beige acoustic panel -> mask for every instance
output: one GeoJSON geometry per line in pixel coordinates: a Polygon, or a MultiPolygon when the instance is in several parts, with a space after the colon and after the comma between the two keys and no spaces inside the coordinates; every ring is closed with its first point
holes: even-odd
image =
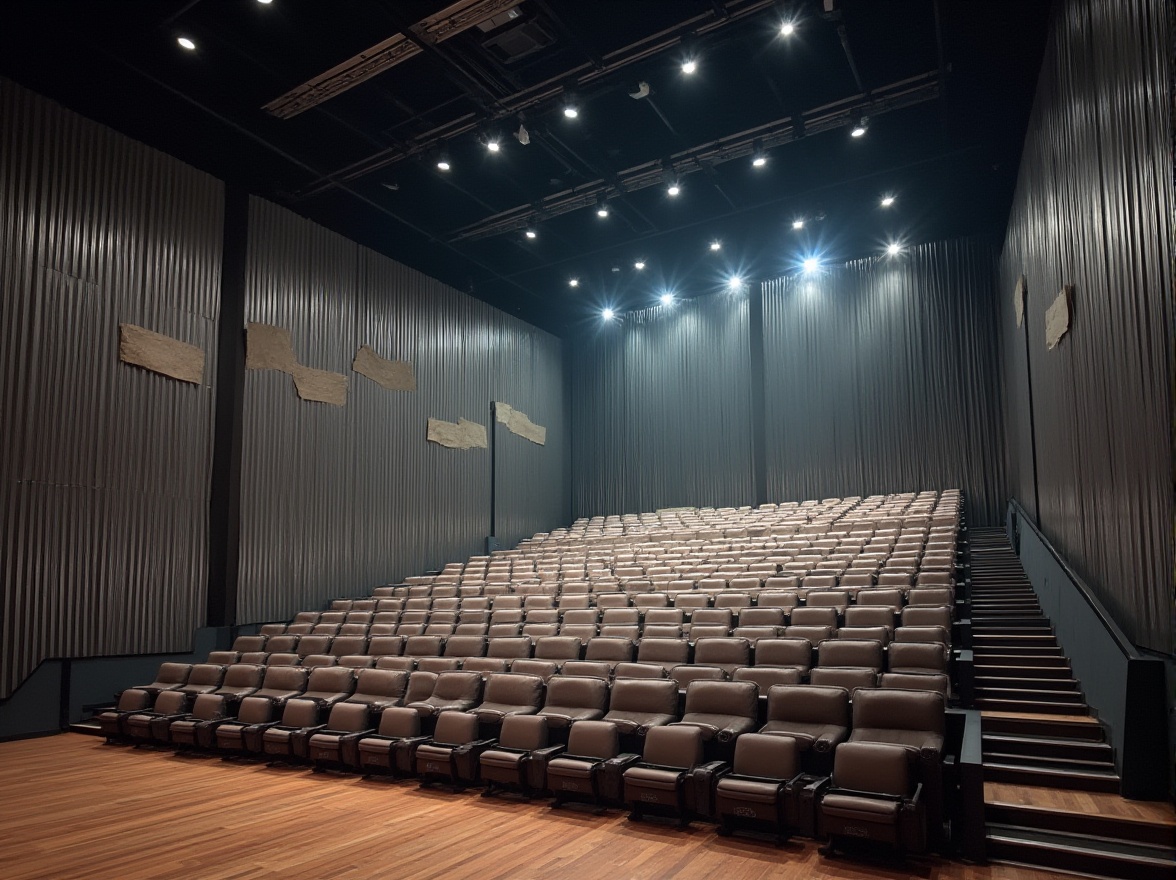
{"type": "Polygon", "coordinates": [[[178,380],[195,384],[202,384],[205,362],[205,353],[198,347],[135,325],[120,323],[119,359],[123,362],[135,365],[178,380]]]}
{"type": "Polygon", "coordinates": [[[293,374],[297,365],[293,350],[290,332],[284,328],[266,324],[250,322],[247,326],[246,368],[257,370],[276,370],[293,374]]]}
{"type": "Polygon", "coordinates": [[[1071,300],[1073,292],[1072,286],[1067,285],[1059,294],[1046,312],[1045,331],[1047,348],[1051,350],[1055,348],[1070,328],[1071,316],[1071,300]]]}
{"type": "Polygon", "coordinates": [[[495,402],[496,420],[506,426],[511,432],[528,440],[538,445],[545,445],[546,437],[546,428],[533,423],[526,414],[502,402],[495,402]]]}
{"type": "Polygon", "coordinates": [[[457,424],[433,418],[428,418],[427,440],[446,447],[457,449],[488,448],[487,430],[484,425],[459,418],[457,424]]]}
{"type": "Polygon", "coordinates": [[[307,401],[320,402],[338,406],[345,406],[347,398],[347,377],[341,374],[310,368],[296,363],[293,372],[295,387],[300,398],[307,401]]]}
{"type": "Polygon", "coordinates": [[[354,371],[371,379],[386,389],[394,391],[416,391],[416,383],[412,364],[405,361],[388,360],[380,356],[369,346],[363,345],[359,349],[354,359],[352,367],[354,371]]]}
{"type": "Polygon", "coordinates": [[[1027,286],[1027,280],[1025,276],[1021,275],[1017,283],[1014,295],[1014,303],[1017,326],[1020,327],[1023,322],[1026,302],[1027,286]]]}

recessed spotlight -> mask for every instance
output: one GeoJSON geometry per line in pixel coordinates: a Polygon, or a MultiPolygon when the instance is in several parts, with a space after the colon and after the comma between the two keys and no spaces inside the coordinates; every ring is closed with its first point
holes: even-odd
{"type": "Polygon", "coordinates": [[[450,171],[452,166],[449,157],[447,153],[442,152],[437,156],[435,164],[436,168],[441,171],[446,172],[450,171]]]}
{"type": "Polygon", "coordinates": [[[722,244],[717,240],[710,242],[709,248],[711,252],[717,252],[721,250],[722,244]]]}
{"type": "Polygon", "coordinates": [[[177,39],[177,43],[186,50],[192,51],[196,49],[196,43],[191,39],[185,36],[182,36],[177,39]]]}
{"type": "Polygon", "coordinates": [[[634,263],[634,268],[640,272],[646,268],[646,264],[643,260],[639,260],[634,263]]]}
{"type": "Polygon", "coordinates": [[[615,311],[611,308],[604,308],[601,313],[601,316],[604,321],[610,321],[614,319],[615,315],[615,311]]]}
{"type": "Polygon", "coordinates": [[[524,233],[525,237],[530,240],[533,240],[537,238],[537,232],[533,229],[526,229],[524,233]]]}
{"type": "Polygon", "coordinates": [[[820,266],[820,262],[818,258],[814,257],[805,258],[802,265],[805,272],[810,273],[816,272],[820,266]]]}
{"type": "Polygon", "coordinates": [[[677,197],[681,192],[681,188],[679,184],[675,182],[671,184],[667,187],[667,192],[668,196],[673,197],[677,197]]]}
{"type": "Polygon", "coordinates": [[[782,23],[780,31],[781,36],[787,37],[793,35],[796,29],[794,23],[786,21],[782,23]]]}
{"type": "Polygon", "coordinates": [[[661,294],[659,299],[661,304],[665,306],[673,305],[675,299],[674,294],[668,291],[661,294]]]}
{"type": "Polygon", "coordinates": [[[867,133],[868,127],[868,120],[866,116],[861,116],[856,122],[850,132],[851,136],[855,138],[863,137],[867,133]]]}
{"type": "Polygon", "coordinates": [[[792,223],[792,229],[797,230],[803,229],[805,222],[802,218],[796,218],[792,223]]]}
{"type": "Polygon", "coordinates": [[[681,68],[682,74],[691,75],[695,73],[697,69],[697,62],[693,59],[688,59],[682,63],[681,68]]]}
{"type": "Polygon", "coordinates": [[[885,195],[881,200],[881,207],[889,207],[893,205],[895,201],[895,196],[891,195],[885,195]]]}
{"type": "Polygon", "coordinates": [[[272,0],[258,0],[258,2],[264,5],[268,5],[274,1],[272,0]]]}
{"type": "Polygon", "coordinates": [[[579,105],[575,97],[569,94],[565,96],[563,107],[563,114],[566,118],[575,119],[579,117],[579,105]]]}
{"type": "Polygon", "coordinates": [[[610,212],[606,204],[602,202],[597,205],[596,215],[602,219],[608,217],[610,212]]]}
{"type": "Polygon", "coordinates": [[[579,278],[571,278],[568,283],[570,287],[575,288],[579,287],[580,283],[579,278]]]}
{"type": "Polygon", "coordinates": [[[728,288],[732,291],[738,291],[744,286],[744,280],[741,276],[735,275],[728,280],[728,288]]]}
{"type": "Polygon", "coordinates": [[[764,167],[767,163],[767,157],[761,153],[754,156],[752,160],[752,165],[757,168],[764,167]]]}
{"type": "Polygon", "coordinates": [[[491,140],[486,143],[487,149],[491,152],[496,152],[500,151],[501,146],[499,141],[495,140],[491,140]]]}
{"type": "Polygon", "coordinates": [[[893,257],[901,253],[903,249],[900,243],[893,242],[887,246],[886,252],[888,256],[893,257]]]}

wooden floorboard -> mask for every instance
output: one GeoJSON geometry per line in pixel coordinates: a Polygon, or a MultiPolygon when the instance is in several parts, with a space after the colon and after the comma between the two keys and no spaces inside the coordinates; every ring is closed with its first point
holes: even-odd
{"type": "Polygon", "coordinates": [[[1062,875],[1010,866],[976,867],[929,858],[874,866],[819,856],[815,842],[794,842],[781,847],[754,839],[717,837],[712,825],[697,824],[685,830],[662,824],[628,822],[620,810],[598,817],[577,809],[551,810],[545,802],[528,803],[416,788],[415,783],[371,781],[292,768],[274,768],[102,744],[100,739],[76,733],[0,744],[0,873],[5,880],[171,880],[350,880],[424,878],[619,880],[650,878],[743,880],[821,878],[844,880],[918,877],[927,880],[1048,880],[1062,875]]]}
{"type": "Polygon", "coordinates": [[[981,716],[985,718],[1020,719],[1054,722],[1070,722],[1082,724],[1088,724],[1097,726],[1099,722],[1097,718],[1087,715],[1058,714],[1048,713],[1036,713],[1013,711],[981,710],[981,716]]]}
{"type": "Polygon", "coordinates": [[[1176,828],[1176,810],[1171,803],[1129,800],[1115,794],[990,782],[985,782],[985,802],[1034,807],[1051,810],[1089,815],[1097,815],[1176,828]]]}

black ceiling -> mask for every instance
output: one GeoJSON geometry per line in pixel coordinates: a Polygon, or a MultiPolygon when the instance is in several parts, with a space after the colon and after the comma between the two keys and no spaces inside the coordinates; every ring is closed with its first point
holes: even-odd
{"type": "Polygon", "coordinates": [[[964,234],[1002,234],[1047,28],[1050,4],[1044,0],[839,0],[829,15],[822,0],[518,0],[518,17],[489,32],[471,27],[437,43],[420,36],[419,21],[455,3],[440,0],[10,0],[0,5],[0,72],[99,120],[557,333],[585,325],[606,305],[622,309],[649,305],[666,288],[686,297],[716,290],[735,272],[751,279],[784,275],[807,255],[838,261],[878,253],[889,240],[913,243],[964,234]],[[262,107],[338,64],[398,34],[413,44],[414,56],[298,115],[282,119],[262,107]],[[537,33],[550,44],[511,62],[486,42],[515,43],[537,33]],[[768,147],[768,164],[753,169],[747,151],[752,128],[768,147]],[[681,196],[669,198],[658,162],[669,162],[682,184],[681,196]],[[850,138],[848,123],[864,110],[870,117],[865,137],[850,138]],[[479,141],[492,129],[502,135],[502,151],[492,156],[479,141]],[[443,144],[454,166],[447,174],[436,169],[436,144],[443,144]],[[481,236],[485,221],[506,212],[503,231],[481,236]],[[603,189],[611,215],[601,220],[591,203],[603,189]],[[575,120],[564,117],[565,92],[582,110],[575,120]],[[522,123],[531,137],[526,147],[511,135],[522,123]],[[629,97],[640,81],[650,85],[648,98],[629,97]],[[693,76],[680,70],[687,55],[698,59],[693,76]],[[781,36],[781,21],[795,21],[795,34],[781,36]],[[197,43],[193,52],[176,45],[181,35],[197,43]],[[897,195],[890,209],[878,205],[885,192],[897,195]]]}

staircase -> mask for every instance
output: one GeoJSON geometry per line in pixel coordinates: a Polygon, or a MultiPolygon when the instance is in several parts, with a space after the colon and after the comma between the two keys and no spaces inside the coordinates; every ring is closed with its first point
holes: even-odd
{"type": "Polygon", "coordinates": [[[981,710],[988,856],[995,860],[1111,878],[1171,880],[1176,874],[1176,818],[1170,805],[1142,804],[1118,798],[1119,782],[1112,749],[1098,720],[1093,716],[1071,667],[1003,530],[970,530],[971,621],[975,676],[975,708],[981,710]]]}

